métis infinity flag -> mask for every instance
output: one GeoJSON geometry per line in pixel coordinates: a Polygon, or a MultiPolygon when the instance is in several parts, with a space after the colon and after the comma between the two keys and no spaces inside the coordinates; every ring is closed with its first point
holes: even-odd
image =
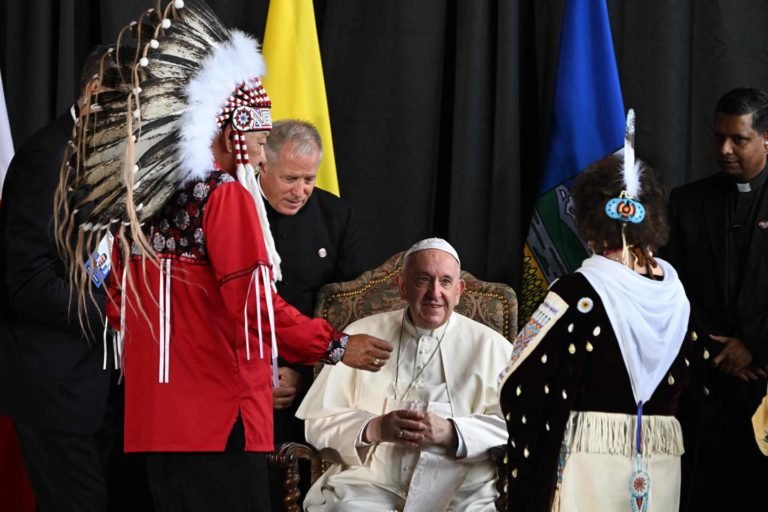
{"type": "Polygon", "coordinates": [[[272,100],[272,119],[296,118],[313,123],[320,133],[323,144],[323,155],[317,179],[317,186],[338,196],[339,192],[328,107],[313,5],[313,0],[271,0],[269,7],[262,51],[267,64],[267,72],[263,82],[272,100]]]}
{"type": "Polygon", "coordinates": [[[578,237],[569,186],[576,175],[590,164],[615,151],[623,145],[624,123],[624,108],[617,66],[614,52],[606,3],[602,0],[565,0],[550,133],[546,160],[523,254],[523,283],[520,322],[525,323],[546,294],[549,284],[561,275],[576,270],[587,254],[586,244],[578,237]]]}

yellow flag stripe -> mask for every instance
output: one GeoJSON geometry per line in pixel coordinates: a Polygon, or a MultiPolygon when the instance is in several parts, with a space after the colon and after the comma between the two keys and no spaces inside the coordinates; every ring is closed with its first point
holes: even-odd
{"type": "Polygon", "coordinates": [[[317,127],[323,141],[323,157],[317,177],[317,186],[339,196],[339,190],[324,79],[312,0],[271,0],[269,7],[262,51],[267,64],[267,72],[263,81],[273,104],[272,111],[273,120],[295,118],[311,122],[317,127]]]}

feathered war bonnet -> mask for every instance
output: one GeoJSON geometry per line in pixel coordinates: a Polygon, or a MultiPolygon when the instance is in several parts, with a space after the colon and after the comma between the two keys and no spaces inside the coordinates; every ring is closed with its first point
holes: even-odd
{"type": "Polygon", "coordinates": [[[266,220],[265,209],[247,155],[243,132],[271,129],[270,101],[259,79],[265,72],[265,65],[256,40],[239,31],[226,29],[206,4],[199,0],[175,0],[146,11],[135,21],[123,29],[111,54],[119,78],[109,84],[110,92],[87,98],[92,107],[76,124],[72,141],[67,152],[55,201],[57,243],[66,262],[70,278],[80,292],[79,307],[83,310],[90,277],[85,269],[85,261],[98,242],[110,231],[114,233],[124,255],[137,254],[155,260],[156,254],[142,232],[141,224],[159,211],[174,193],[188,182],[204,178],[214,169],[213,142],[222,127],[231,121],[238,179],[253,195],[261,217],[268,250],[275,266],[280,265],[266,220]]]}

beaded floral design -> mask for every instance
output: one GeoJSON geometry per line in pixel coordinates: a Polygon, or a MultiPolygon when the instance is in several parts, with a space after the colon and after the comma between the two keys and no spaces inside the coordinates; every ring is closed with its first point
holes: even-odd
{"type": "MultiPolygon", "coordinates": [[[[204,179],[190,184],[182,190],[176,192],[163,208],[161,212],[151,220],[148,240],[156,253],[173,257],[198,260],[207,260],[204,232],[202,226],[203,216],[208,198],[213,191],[221,184],[234,181],[233,177],[227,173],[215,170],[204,179]]],[[[131,247],[132,255],[139,255],[140,251],[134,242],[131,247]]]]}

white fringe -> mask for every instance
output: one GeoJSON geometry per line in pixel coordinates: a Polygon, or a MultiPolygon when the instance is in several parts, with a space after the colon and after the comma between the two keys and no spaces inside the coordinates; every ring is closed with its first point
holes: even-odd
{"type": "Polygon", "coordinates": [[[115,367],[116,370],[121,368],[121,361],[122,357],[121,352],[121,339],[119,333],[115,332],[113,336],[113,352],[115,367]]]}
{"type": "Polygon", "coordinates": [[[103,370],[107,370],[108,351],[107,350],[107,335],[109,322],[108,321],[108,317],[105,316],[104,322],[103,337],[103,370]]]}
{"type": "Polygon", "coordinates": [[[272,364],[273,386],[275,388],[279,387],[278,362],[278,348],[276,339],[275,318],[273,301],[272,296],[272,286],[270,286],[269,271],[266,267],[262,266],[262,275],[265,283],[264,287],[267,306],[268,318],[270,326],[272,357],[271,366],[272,364]]]}
{"type": "MultiPolygon", "coordinates": [[[[564,442],[572,452],[584,452],[598,454],[621,455],[632,458],[636,453],[635,441],[637,416],[632,415],[613,413],[571,411],[566,427],[564,442]]],[[[681,456],[684,452],[682,430],[677,418],[669,416],[644,415],[642,418],[643,456],[663,455],[681,456]]]]}
{"type": "Polygon", "coordinates": [[[169,366],[170,358],[171,321],[171,268],[172,260],[166,260],[165,285],[165,312],[164,316],[165,326],[165,337],[164,341],[165,345],[165,358],[164,365],[165,383],[168,383],[170,378],[169,366]]]}
{"type": "Polygon", "coordinates": [[[256,297],[255,299],[256,303],[255,307],[257,315],[257,328],[259,347],[259,354],[261,359],[263,359],[263,346],[262,339],[263,341],[262,323],[260,303],[260,296],[261,292],[260,287],[260,282],[258,272],[258,267],[253,272],[253,278],[255,286],[256,292],[256,297]]]}
{"type": "Polygon", "coordinates": [[[169,383],[170,338],[170,317],[171,301],[170,297],[171,293],[171,259],[165,259],[160,261],[159,290],[159,331],[160,335],[159,346],[159,383],[169,383]]]}
{"type": "MultiPolygon", "coordinates": [[[[257,273],[255,269],[251,275],[244,305],[243,313],[244,317],[244,330],[246,350],[246,359],[250,361],[250,338],[249,331],[248,310],[248,306],[251,287],[254,285],[254,282],[257,278],[257,273]]],[[[256,283],[256,292],[257,314],[257,321],[259,324],[259,339],[261,339],[260,324],[260,312],[258,307],[259,299],[259,290],[258,283],[256,283]]]]}
{"type": "Polygon", "coordinates": [[[158,380],[159,384],[165,382],[164,368],[165,352],[166,347],[164,342],[165,338],[164,305],[164,297],[165,299],[164,286],[165,282],[162,273],[164,261],[160,261],[159,288],[158,301],[159,299],[158,310],[159,337],[158,380]]]}
{"type": "Polygon", "coordinates": [[[244,307],[244,326],[245,332],[246,354],[247,359],[250,360],[250,341],[248,315],[248,307],[251,287],[255,287],[256,315],[260,359],[264,359],[263,345],[262,314],[260,304],[260,297],[262,288],[261,283],[265,283],[263,287],[267,309],[268,320],[270,327],[272,354],[272,366],[273,386],[278,387],[278,362],[277,364],[278,350],[275,329],[275,318],[273,300],[273,291],[269,268],[265,265],[259,265],[253,272],[249,284],[244,307]]]}
{"type": "Polygon", "coordinates": [[[254,169],[249,162],[246,166],[238,165],[236,169],[237,179],[240,184],[249,192],[254,200],[261,227],[264,240],[267,250],[270,265],[271,265],[275,281],[282,281],[281,264],[281,258],[277,250],[271,230],[264,201],[264,198],[260,183],[256,178],[254,169]]]}

